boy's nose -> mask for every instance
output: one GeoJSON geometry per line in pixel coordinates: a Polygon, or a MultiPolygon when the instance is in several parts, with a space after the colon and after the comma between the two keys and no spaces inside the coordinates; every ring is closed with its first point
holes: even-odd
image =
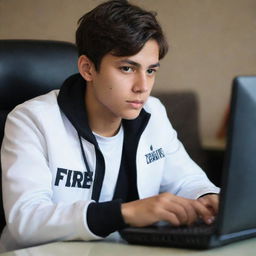
{"type": "Polygon", "coordinates": [[[149,82],[147,76],[144,74],[139,74],[136,79],[134,84],[133,89],[136,92],[141,92],[139,93],[146,92],[147,92],[149,88],[149,82]]]}

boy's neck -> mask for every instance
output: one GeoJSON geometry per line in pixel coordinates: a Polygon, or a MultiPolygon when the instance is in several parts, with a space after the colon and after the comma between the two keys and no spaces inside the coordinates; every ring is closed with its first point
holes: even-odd
{"type": "Polygon", "coordinates": [[[97,102],[93,93],[89,86],[88,85],[86,89],[85,100],[85,105],[87,112],[89,125],[92,131],[99,135],[106,137],[111,137],[117,134],[121,124],[121,118],[115,117],[109,112],[107,111],[97,102]]]}

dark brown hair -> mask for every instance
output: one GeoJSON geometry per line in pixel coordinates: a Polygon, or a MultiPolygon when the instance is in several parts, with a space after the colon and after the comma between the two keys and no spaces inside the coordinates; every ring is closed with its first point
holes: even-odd
{"type": "Polygon", "coordinates": [[[140,51],[148,40],[152,39],[156,40],[159,46],[159,59],[162,59],[168,51],[168,44],[161,28],[156,18],[156,14],[152,12],[146,11],[137,6],[131,4],[125,0],[111,0],[101,4],[80,18],[78,22],[79,26],[76,32],[76,44],[78,48],[79,55],[85,55],[94,63],[96,70],[99,70],[101,61],[106,54],[111,52],[114,56],[132,56],[140,51]]]}

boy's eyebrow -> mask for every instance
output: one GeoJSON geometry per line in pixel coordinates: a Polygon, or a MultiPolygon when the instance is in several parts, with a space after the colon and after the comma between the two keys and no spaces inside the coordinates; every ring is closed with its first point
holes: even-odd
{"type": "MultiPolygon", "coordinates": [[[[129,59],[122,59],[124,60],[120,60],[117,62],[122,63],[129,64],[137,67],[141,67],[141,64],[138,63],[129,59]]],[[[160,63],[158,61],[157,63],[149,65],[148,69],[149,68],[153,68],[160,67],[160,63]]]]}

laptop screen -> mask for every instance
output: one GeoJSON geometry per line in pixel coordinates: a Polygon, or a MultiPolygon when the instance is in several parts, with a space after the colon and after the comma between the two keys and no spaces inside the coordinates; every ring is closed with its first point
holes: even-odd
{"type": "Polygon", "coordinates": [[[226,161],[224,165],[222,187],[220,206],[218,229],[220,234],[226,234],[256,228],[256,205],[255,201],[256,195],[256,76],[242,76],[234,79],[231,103],[231,114],[228,139],[226,161]]]}

